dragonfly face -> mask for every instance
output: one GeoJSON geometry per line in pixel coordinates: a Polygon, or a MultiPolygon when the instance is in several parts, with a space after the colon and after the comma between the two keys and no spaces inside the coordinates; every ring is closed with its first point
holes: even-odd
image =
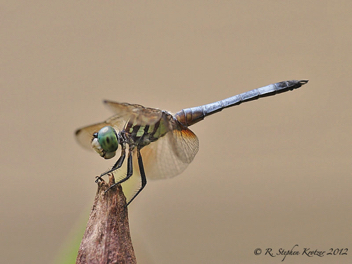
{"type": "Polygon", "coordinates": [[[294,80],[276,83],[256,89],[213,103],[196,107],[184,109],[173,115],[169,112],[136,104],[120,103],[109,101],[103,102],[116,114],[103,122],[91,125],[77,130],[76,137],[79,143],[84,147],[95,150],[102,157],[109,159],[115,156],[119,144],[121,148],[121,155],[111,169],[101,174],[99,178],[106,174],[118,172],[124,163],[126,155],[127,161],[126,171],[122,174],[124,178],[118,181],[115,185],[127,181],[132,175],[136,174],[140,176],[141,182],[140,188],[129,201],[128,204],[139,194],[147,183],[145,170],[150,178],[155,179],[170,178],[180,174],[192,161],[198,151],[199,144],[197,137],[188,127],[204,119],[204,117],[220,111],[225,108],[237,105],[241,103],[299,88],[308,82],[307,80],[294,80]]]}
{"type": "Polygon", "coordinates": [[[106,159],[110,159],[116,155],[116,151],[118,148],[118,135],[115,130],[115,129],[110,126],[106,126],[101,129],[96,133],[93,134],[92,144],[92,148],[102,157],[106,159]]]}

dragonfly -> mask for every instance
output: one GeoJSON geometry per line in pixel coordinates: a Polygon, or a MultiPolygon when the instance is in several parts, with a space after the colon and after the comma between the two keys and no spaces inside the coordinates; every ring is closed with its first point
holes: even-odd
{"type": "Polygon", "coordinates": [[[206,117],[227,108],[260,98],[296,89],[307,83],[309,80],[291,80],[272,84],[243,93],[212,103],[195,107],[183,109],[174,115],[167,111],[143,106],[138,104],[121,103],[105,100],[104,104],[114,112],[113,116],[102,122],[87,126],[76,130],[75,135],[79,144],[88,149],[94,149],[103,159],[112,159],[120,146],[120,152],[119,157],[113,167],[97,177],[98,181],[103,176],[118,171],[125,163],[126,171],[122,178],[112,185],[107,190],[130,179],[133,174],[138,175],[140,181],[138,189],[126,204],[129,205],[145,187],[147,183],[146,173],[149,179],[161,179],[170,178],[182,173],[193,160],[199,150],[199,142],[197,137],[188,127],[202,120],[206,117]],[[127,156],[127,164],[125,161],[127,156]]]}

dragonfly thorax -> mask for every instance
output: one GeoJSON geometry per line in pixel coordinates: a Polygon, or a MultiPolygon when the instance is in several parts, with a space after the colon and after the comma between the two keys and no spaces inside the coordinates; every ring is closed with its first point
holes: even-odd
{"type": "Polygon", "coordinates": [[[106,158],[104,159],[109,159],[115,156],[116,155],[116,151],[118,148],[119,143],[118,134],[114,128],[110,126],[106,126],[99,130],[99,132],[93,134],[93,138],[91,143],[93,148],[100,156],[106,158]]]}

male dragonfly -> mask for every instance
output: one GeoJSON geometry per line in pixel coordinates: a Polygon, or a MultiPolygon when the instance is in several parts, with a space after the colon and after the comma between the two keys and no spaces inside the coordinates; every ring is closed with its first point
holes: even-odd
{"type": "Polygon", "coordinates": [[[141,105],[108,101],[103,102],[116,114],[103,122],[88,126],[77,130],[75,134],[78,141],[83,147],[92,148],[104,158],[109,159],[114,157],[120,144],[121,150],[120,156],[111,169],[101,174],[97,180],[107,174],[115,172],[124,164],[125,157],[127,156],[127,173],[111,187],[126,181],[135,173],[140,175],[141,184],[138,190],[128,202],[129,205],[147,184],[146,175],[151,179],[171,178],[181,173],[191,163],[198,151],[199,145],[198,138],[188,127],[204,119],[205,117],[220,111],[225,108],[237,105],[241,103],[299,88],[309,80],[292,80],[277,83],[243,93],[217,102],[182,110],[173,115],[167,111],[154,108],[145,107],[141,105]],[[139,174],[137,170],[137,162],[139,174]]]}

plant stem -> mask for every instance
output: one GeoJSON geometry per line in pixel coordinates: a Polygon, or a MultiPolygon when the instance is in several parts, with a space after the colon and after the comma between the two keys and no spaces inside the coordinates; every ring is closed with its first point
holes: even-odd
{"type": "Polygon", "coordinates": [[[128,217],[128,212],[126,204],[126,200],[120,185],[111,189],[106,194],[105,192],[115,181],[113,175],[109,175],[109,183],[102,181],[98,183],[98,187],[93,206],[81,244],[78,253],[76,264],[86,264],[95,263],[99,264],[116,263],[136,263],[136,260],[130,235],[128,217]]]}

